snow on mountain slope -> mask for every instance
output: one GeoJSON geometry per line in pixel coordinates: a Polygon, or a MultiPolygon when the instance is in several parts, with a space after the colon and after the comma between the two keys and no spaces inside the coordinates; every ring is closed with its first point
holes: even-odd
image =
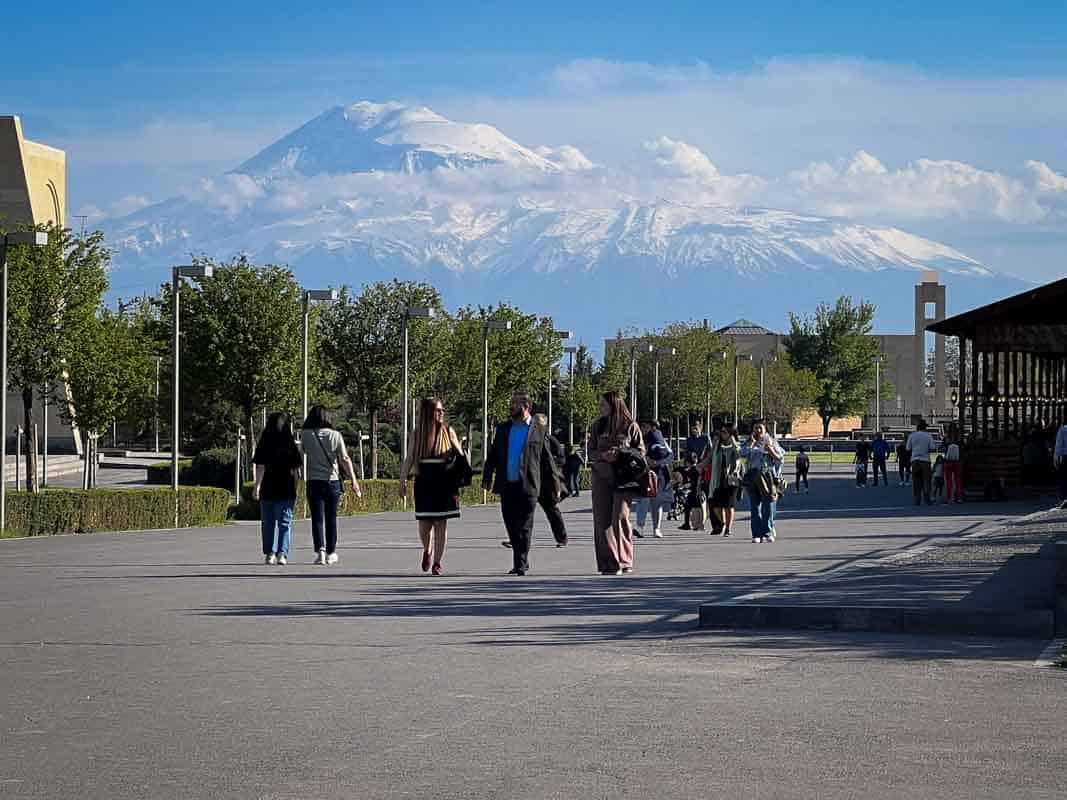
{"type": "Polygon", "coordinates": [[[496,163],[553,171],[560,169],[560,165],[516,143],[489,125],[455,123],[424,107],[411,107],[395,102],[380,104],[361,102],[345,107],[333,107],[237,167],[236,172],[258,178],[268,178],[296,175],[340,174],[381,170],[410,173],[441,167],[465,167],[496,163]]]}
{"type": "MultiPolygon", "coordinates": [[[[848,292],[870,297],[909,291],[918,270],[935,269],[966,286],[974,298],[991,300],[1006,283],[973,259],[948,246],[895,229],[764,208],[740,208],[709,201],[700,183],[653,184],[642,193],[640,179],[594,164],[573,146],[525,148],[488,125],[454,123],[426,108],[364,102],[331,109],[257,154],[229,174],[205,181],[193,191],[104,225],[115,256],[116,286],[149,285],[165,266],[201,253],[225,260],[243,252],[259,262],[289,264],[303,281],[336,285],[399,276],[437,283],[450,303],[536,300],[542,311],[584,318],[599,335],[625,324],[650,325],[662,321],[661,307],[698,305],[701,298],[731,297],[731,317],[756,315],[767,325],[764,303],[749,309],[749,287],[759,281],[775,292],[788,285],[788,298],[775,305],[781,315],[848,292]],[[621,285],[631,286],[616,314],[589,307],[587,294],[610,292],[621,285]]],[[[911,312],[910,297],[900,304],[904,321],[911,312]]]]}

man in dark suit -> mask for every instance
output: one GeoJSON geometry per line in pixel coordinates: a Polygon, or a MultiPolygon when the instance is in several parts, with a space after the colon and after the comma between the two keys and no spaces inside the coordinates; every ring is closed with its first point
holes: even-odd
{"type": "Polygon", "coordinates": [[[488,487],[501,498],[501,509],[513,556],[513,568],[508,574],[522,576],[529,570],[529,552],[531,547],[534,510],[543,491],[547,489],[558,497],[561,475],[549,447],[547,429],[533,422],[529,395],[515,392],[511,400],[511,421],[497,426],[492,446],[483,469],[483,486],[488,487]]]}

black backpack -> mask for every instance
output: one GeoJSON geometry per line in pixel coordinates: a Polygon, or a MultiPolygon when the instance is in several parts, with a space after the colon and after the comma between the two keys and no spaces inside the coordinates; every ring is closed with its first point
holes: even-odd
{"type": "Polygon", "coordinates": [[[620,448],[614,465],[615,487],[617,491],[645,494],[646,488],[646,477],[650,471],[643,453],[635,448],[620,448]]]}

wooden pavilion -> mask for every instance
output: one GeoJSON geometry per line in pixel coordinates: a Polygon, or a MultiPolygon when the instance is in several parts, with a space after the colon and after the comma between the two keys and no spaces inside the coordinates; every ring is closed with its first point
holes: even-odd
{"type": "Polygon", "coordinates": [[[951,435],[956,435],[965,445],[964,484],[967,491],[986,491],[1029,482],[1033,475],[1024,480],[1023,448],[1067,421],[1067,278],[926,326],[929,332],[958,338],[960,358],[958,385],[951,390],[958,411],[951,435]]]}

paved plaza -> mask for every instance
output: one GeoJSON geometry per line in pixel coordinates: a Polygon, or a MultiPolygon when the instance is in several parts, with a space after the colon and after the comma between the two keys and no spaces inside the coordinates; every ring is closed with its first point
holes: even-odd
{"type": "Polygon", "coordinates": [[[788,632],[714,633],[696,630],[697,605],[826,582],[880,559],[991,529],[1039,507],[1033,502],[915,508],[906,487],[855,489],[847,477],[821,473],[809,495],[791,496],[782,504],[777,544],[750,543],[745,512],[730,540],[668,528],[665,540],[642,539],[633,576],[595,576],[588,495],[565,503],[572,544],[557,550],[539,511],[531,575],[513,579],[497,508],[469,508],[451,532],[444,577],[423,576],[414,522],[400,514],[342,519],[340,565],[314,568],[307,523],[297,524],[293,559],[287,568],[262,565],[257,526],[0,541],[0,798],[598,798],[821,797],[1051,798],[1067,796],[1066,672],[1034,666],[1048,641],[788,632]]]}

